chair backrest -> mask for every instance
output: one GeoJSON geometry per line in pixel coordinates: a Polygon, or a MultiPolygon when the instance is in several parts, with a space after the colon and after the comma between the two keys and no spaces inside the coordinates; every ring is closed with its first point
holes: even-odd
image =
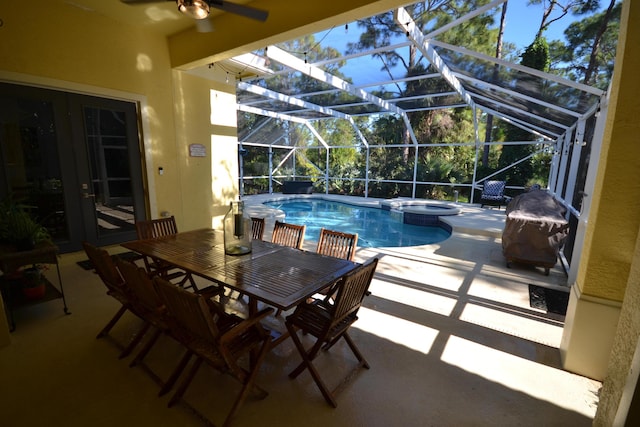
{"type": "Polygon", "coordinates": [[[272,242],[278,244],[295,248],[300,249],[302,248],[306,226],[304,225],[299,225],[281,222],[276,220],[272,237],[272,242]]]}
{"type": "Polygon", "coordinates": [[[155,238],[177,234],[178,232],[174,216],[171,217],[141,221],[137,221],[135,225],[138,239],[142,240],[155,238]]]}
{"type": "Polygon", "coordinates": [[[129,261],[117,258],[116,264],[129,289],[133,292],[137,303],[145,310],[151,312],[155,312],[162,304],[151,279],[147,274],[146,270],[129,261]]]}
{"type": "Polygon", "coordinates": [[[333,305],[332,320],[332,326],[341,323],[346,316],[355,316],[361,305],[370,285],[378,263],[378,258],[373,258],[361,266],[345,275],[341,280],[337,287],[338,291],[333,305]]]}
{"type": "Polygon", "coordinates": [[[358,236],[358,234],[351,234],[322,228],[320,232],[316,253],[344,259],[353,260],[356,251],[358,236]]]}
{"type": "Polygon", "coordinates": [[[105,250],[95,246],[87,242],[82,243],[84,249],[96,272],[107,287],[107,288],[121,292],[124,281],[117,268],[110,254],[105,250]]]}
{"type": "Polygon", "coordinates": [[[153,279],[154,286],[161,301],[166,308],[170,319],[183,331],[194,337],[211,343],[215,343],[219,337],[219,331],[212,316],[203,296],[193,292],[187,291],[177,286],[158,276],[153,279]]]}
{"type": "Polygon", "coordinates": [[[262,240],[264,234],[265,222],[264,218],[251,217],[252,225],[252,239],[255,240],[262,240]]]}
{"type": "Polygon", "coordinates": [[[491,180],[485,182],[483,188],[482,193],[482,197],[489,196],[498,197],[502,197],[506,186],[506,181],[501,181],[491,180]]]}

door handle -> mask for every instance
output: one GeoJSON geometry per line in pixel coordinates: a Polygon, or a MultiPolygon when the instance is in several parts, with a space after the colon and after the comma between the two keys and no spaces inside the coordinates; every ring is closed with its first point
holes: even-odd
{"type": "Polygon", "coordinates": [[[83,198],[87,199],[91,197],[95,197],[95,194],[85,193],[87,192],[83,193],[82,192],[83,198]]]}

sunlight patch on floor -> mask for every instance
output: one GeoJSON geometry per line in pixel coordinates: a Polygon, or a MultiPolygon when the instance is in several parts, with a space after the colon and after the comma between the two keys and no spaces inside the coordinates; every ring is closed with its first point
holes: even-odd
{"type": "Polygon", "coordinates": [[[359,329],[389,341],[423,353],[428,354],[439,332],[437,329],[430,328],[423,325],[405,320],[400,318],[362,307],[358,313],[359,320],[351,327],[359,329]]]}
{"type": "Polygon", "coordinates": [[[377,268],[376,273],[380,275],[385,275],[409,282],[414,282],[418,284],[422,284],[452,291],[458,291],[467,276],[467,271],[445,266],[429,264],[422,264],[402,266],[394,260],[393,267],[385,264],[381,265],[377,268]]]}
{"type": "Polygon", "coordinates": [[[594,397],[599,387],[598,383],[576,375],[519,357],[464,339],[454,336],[449,338],[441,359],[445,362],[486,379],[503,385],[508,388],[572,411],[591,417],[595,416],[595,403],[587,408],[584,401],[584,393],[575,393],[580,389],[584,390],[584,386],[592,388],[594,397]]]}
{"type": "Polygon", "coordinates": [[[460,317],[460,320],[494,330],[556,348],[559,348],[562,336],[563,329],[561,323],[547,323],[525,311],[518,311],[516,307],[511,308],[504,306],[496,305],[494,308],[467,302],[460,317]]]}
{"type": "Polygon", "coordinates": [[[402,285],[396,285],[385,281],[374,280],[370,289],[375,296],[391,301],[446,316],[450,316],[457,302],[456,298],[446,296],[424,290],[417,289],[402,285]]]}

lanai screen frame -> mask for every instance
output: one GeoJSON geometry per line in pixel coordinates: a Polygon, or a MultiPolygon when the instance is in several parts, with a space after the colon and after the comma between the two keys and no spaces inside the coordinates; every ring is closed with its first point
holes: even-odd
{"type": "MultiPolygon", "coordinates": [[[[474,192],[482,187],[483,182],[504,171],[508,167],[481,178],[476,175],[479,157],[485,145],[535,144],[540,146],[538,150],[553,153],[548,185],[549,191],[567,207],[572,230],[569,258],[573,257],[577,228],[589,209],[588,196],[592,191],[606,114],[607,92],[550,74],[438,41],[437,36],[451,28],[500,6],[505,0],[497,0],[424,35],[404,7],[394,11],[395,20],[407,35],[407,40],[381,49],[400,49],[412,43],[428,60],[430,65],[424,75],[411,78],[442,79],[451,90],[439,93],[426,93],[412,99],[382,99],[372,94],[368,88],[400,83],[409,79],[400,79],[357,85],[348,82],[323,70],[329,63],[375,54],[375,50],[312,64],[275,46],[269,46],[264,53],[249,54],[235,60],[245,69],[250,68],[260,76],[256,79],[243,79],[237,83],[238,112],[264,116],[263,127],[269,121],[284,121],[307,129],[318,145],[327,150],[323,174],[324,192],[329,194],[329,181],[342,178],[328,176],[330,150],[338,147],[323,139],[313,125],[317,120],[338,119],[350,122],[358,141],[358,148],[366,152],[366,167],[364,175],[364,197],[368,197],[370,178],[368,174],[369,150],[376,147],[367,141],[355,122],[354,117],[390,114],[403,120],[410,136],[416,160],[419,148],[453,144],[421,144],[417,141],[408,117],[411,112],[429,109],[456,108],[471,108],[475,130],[475,141],[454,144],[474,147],[476,152],[472,183],[424,182],[416,180],[417,161],[414,162],[413,180],[400,181],[412,185],[411,197],[416,198],[416,185],[434,185],[469,188],[469,201],[474,201],[474,192]],[[537,141],[483,142],[479,139],[477,117],[480,110],[539,136],[537,141]],[[270,90],[268,82],[269,76],[296,71],[321,82],[325,89],[311,93],[284,93],[270,90]],[[346,104],[324,104],[313,101],[338,90],[359,101],[346,104]],[[410,109],[411,102],[427,100],[429,105],[410,109]],[[500,67],[502,80],[491,73],[493,67],[500,67]],[[484,73],[474,74],[471,70],[485,69],[484,73]]],[[[279,136],[270,136],[258,144],[252,138],[260,129],[239,129],[239,149],[242,154],[253,147],[262,147],[268,150],[286,150],[293,166],[291,174],[277,175],[282,162],[271,165],[271,155],[267,174],[247,177],[241,167],[240,192],[246,179],[264,178],[269,180],[269,193],[274,192],[273,180],[286,178],[307,179],[312,177],[296,175],[295,164],[296,150],[310,147],[284,144],[279,136]]],[[[384,148],[404,146],[388,144],[384,148]]]]}

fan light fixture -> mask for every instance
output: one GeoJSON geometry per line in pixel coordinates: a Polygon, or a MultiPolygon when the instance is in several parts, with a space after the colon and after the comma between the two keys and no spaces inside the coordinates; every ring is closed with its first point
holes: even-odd
{"type": "Polygon", "coordinates": [[[209,6],[207,2],[203,0],[176,0],[177,5],[180,12],[185,14],[193,18],[198,19],[203,19],[208,16],[210,11],[209,6]]]}

